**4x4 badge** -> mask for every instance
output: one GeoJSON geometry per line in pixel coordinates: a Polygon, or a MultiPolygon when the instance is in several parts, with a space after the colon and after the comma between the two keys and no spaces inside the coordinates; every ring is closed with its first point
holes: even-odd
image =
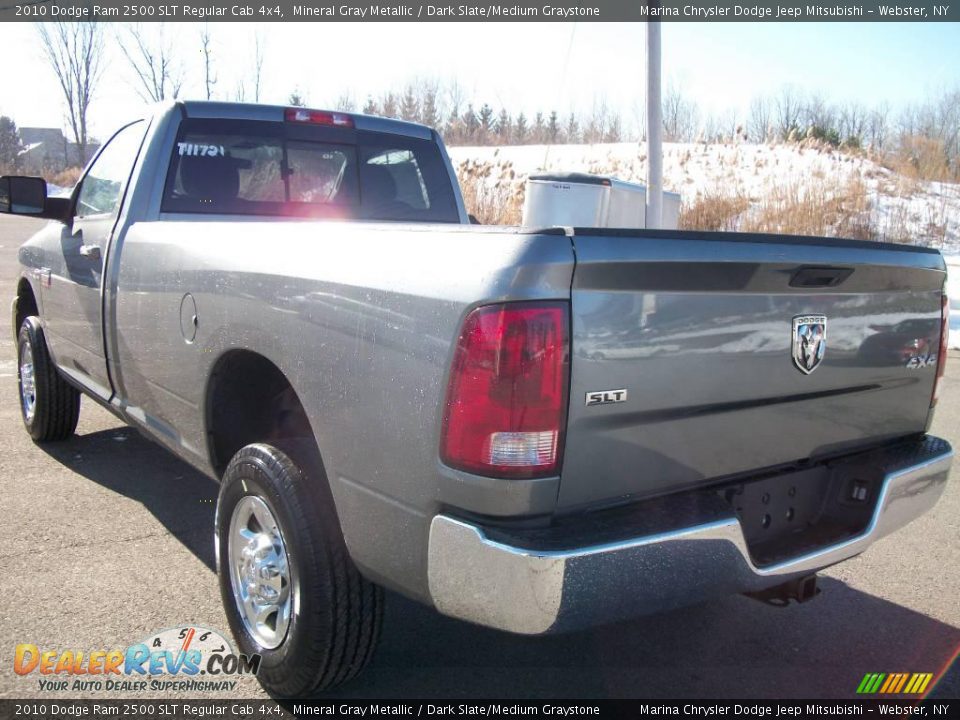
{"type": "Polygon", "coordinates": [[[812,373],[819,365],[824,357],[826,346],[827,317],[823,315],[802,315],[794,318],[792,325],[792,355],[794,363],[800,371],[806,374],[812,373]]]}

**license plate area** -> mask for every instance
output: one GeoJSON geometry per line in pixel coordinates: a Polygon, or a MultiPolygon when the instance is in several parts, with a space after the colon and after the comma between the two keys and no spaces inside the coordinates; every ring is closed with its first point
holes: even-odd
{"type": "Polygon", "coordinates": [[[859,535],[865,530],[872,516],[884,475],[879,469],[868,464],[843,461],[743,482],[724,488],[721,492],[738,517],[753,561],[760,568],[814,551],[859,535]]]}

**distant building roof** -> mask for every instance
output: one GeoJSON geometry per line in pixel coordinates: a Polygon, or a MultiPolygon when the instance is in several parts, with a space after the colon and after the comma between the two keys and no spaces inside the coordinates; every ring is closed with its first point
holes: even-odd
{"type": "Polygon", "coordinates": [[[46,128],[20,127],[19,132],[20,138],[24,145],[30,145],[38,143],[58,143],[62,144],[66,139],[62,131],[57,128],[46,128]]]}

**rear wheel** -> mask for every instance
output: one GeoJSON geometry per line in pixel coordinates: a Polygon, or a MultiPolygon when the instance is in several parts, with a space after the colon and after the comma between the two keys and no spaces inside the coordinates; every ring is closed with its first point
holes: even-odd
{"type": "Polygon", "coordinates": [[[378,637],[382,610],[382,591],[360,575],[347,553],[320,461],[309,442],[284,444],[284,449],[264,444],[247,445],[235,455],[224,474],[216,513],[217,555],[221,595],[232,632],[244,652],[262,655],[258,679],[272,695],[294,697],[329,688],[353,678],[370,660],[378,637]]]}
{"type": "Polygon", "coordinates": [[[18,336],[18,379],[22,420],[29,434],[37,442],[65,440],[72,436],[77,426],[80,406],[80,393],[63,379],[54,365],[48,351],[39,318],[32,316],[23,321],[18,336]]]}

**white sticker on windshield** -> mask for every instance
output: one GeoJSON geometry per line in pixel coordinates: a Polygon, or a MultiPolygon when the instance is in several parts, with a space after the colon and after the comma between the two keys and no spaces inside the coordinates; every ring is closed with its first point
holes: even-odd
{"type": "Polygon", "coordinates": [[[215,145],[188,143],[180,142],[178,146],[180,156],[212,157],[225,156],[225,150],[223,146],[215,145]]]}

